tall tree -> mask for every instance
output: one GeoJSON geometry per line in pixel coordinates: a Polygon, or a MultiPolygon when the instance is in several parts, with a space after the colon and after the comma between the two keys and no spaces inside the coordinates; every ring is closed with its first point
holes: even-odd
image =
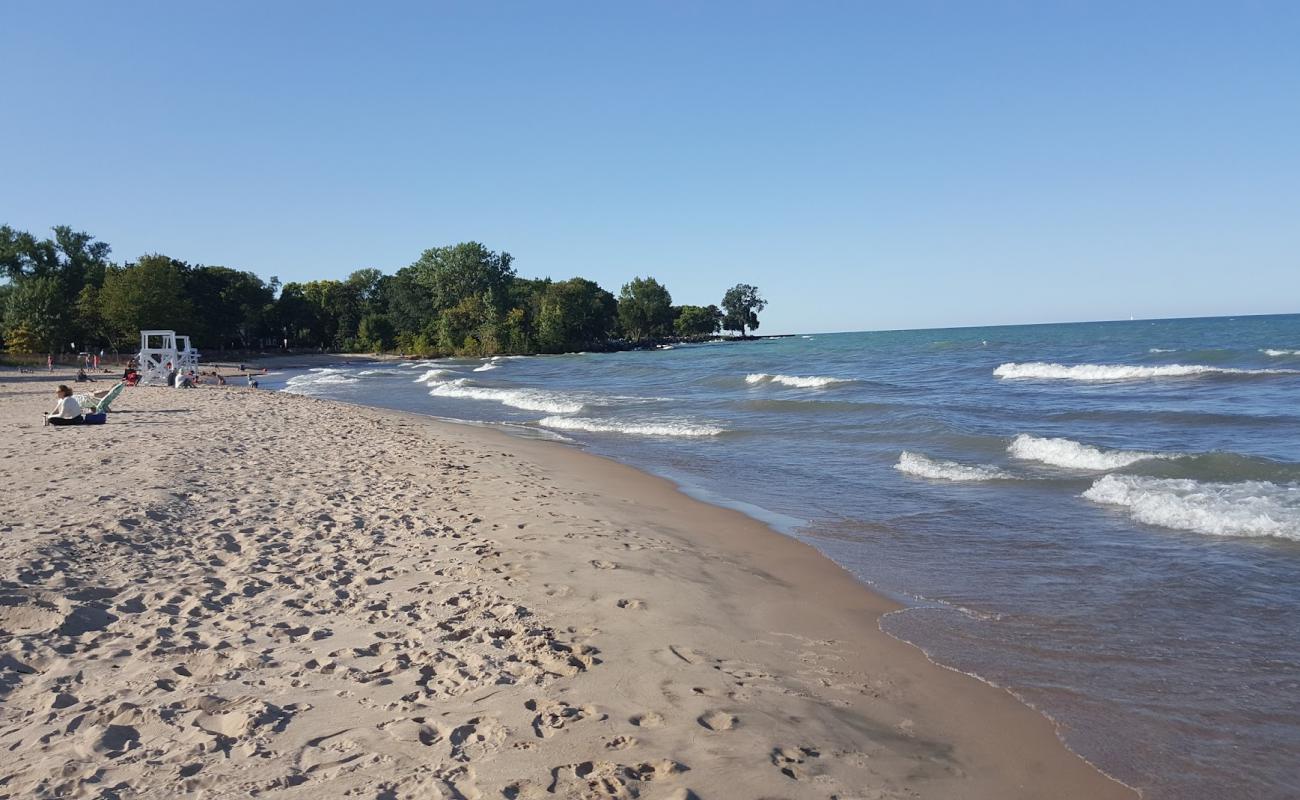
{"type": "Polygon", "coordinates": [[[677,335],[685,337],[711,335],[720,331],[723,319],[723,314],[717,306],[712,305],[705,307],[689,305],[684,305],[676,308],[676,318],[674,322],[674,328],[677,335]]]}
{"type": "Polygon", "coordinates": [[[3,317],[6,339],[15,351],[60,353],[69,343],[64,338],[69,328],[68,320],[71,310],[65,305],[62,282],[57,275],[26,276],[15,282],[7,294],[3,317]]]}
{"type": "Polygon", "coordinates": [[[617,321],[617,302],[612,294],[600,288],[595,282],[580,277],[566,281],[548,284],[541,292],[538,316],[538,345],[543,352],[557,353],[591,348],[602,344],[607,340],[617,321]]]}
{"type": "Polygon", "coordinates": [[[85,287],[98,288],[103,281],[111,249],[107,243],[95,241],[93,236],[66,226],[55,226],[53,238],[40,239],[4,224],[0,229],[0,277],[7,278],[15,287],[29,280],[41,279],[41,283],[22,295],[23,303],[4,313],[4,326],[12,328],[21,325],[26,332],[24,340],[29,342],[47,337],[57,342],[83,341],[92,333],[82,323],[82,315],[74,311],[85,287]],[[59,313],[51,315],[41,311],[43,318],[18,318],[25,309],[37,313],[31,302],[38,297],[58,297],[53,306],[59,313]]]}
{"type": "Polygon", "coordinates": [[[274,297],[273,289],[253,273],[219,266],[195,266],[186,275],[186,293],[195,310],[194,322],[185,329],[201,347],[224,349],[228,347],[250,348],[268,329],[268,316],[274,297]]]}
{"type": "Polygon", "coordinates": [[[436,317],[432,292],[420,278],[419,271],[412,265],[399,270],[381,285],[382,303],[399,334],[413,337],[421,334],[430,335],[436,317]]]}
{"type": "Polygon", "coordinates": [[[428,292],[435,311],[439,313],[457,306],[467,299],[488,296],[492,304],[500,310],[504,305],[510,282],[514,279],[513,258],[508,252],[496,253],[477,242],[465,242],[453,246],[427,249],[412,266],[417,279],[428,292]]]}
{"type": "Polygon", "coordinates": [[[625,335],[629,338],[637,341],[656,336],[667,336],[671,331],[673,316],[671,295],[665,287],[653,278],[637,277],[622,287],[618,302],[618,316],[625,335]]]}
{"type": "Polygon", "coordinates": [[[739,331],[743,338],[746,334],[746,329],[755,330],[759,327],[758,313],[766,307],[767,303],[760,295],[756,287],[746,284],[738,284],[726,292],[722,302],[722,307],[725,313],[723,327],[730,331],[739,331]]]}
{"type": "Polygon", "coordinates": [[[123,267],[113,267],[108,270],[101,292],[101,311],[110,331],[120,343],[128,346],[135,342],[141,329],[167,329],[183,331],[194,321],[193,305],[186,292],[187,264],[160,254],[149,254],[123,267]]]}

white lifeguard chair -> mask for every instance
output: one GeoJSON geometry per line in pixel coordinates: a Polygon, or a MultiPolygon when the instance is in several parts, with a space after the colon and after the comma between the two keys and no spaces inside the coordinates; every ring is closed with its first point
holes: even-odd
{"type": "Polygon", "coordinates": [[[175,332],[171,330],[142,330],[140,351],[137,355],[141,384],[152,385],[166,385],[169,373],[173,369],[179,369],[180,355],[178,351],[175,332]]]}
{"type": "Polygon", "coordinates": [[[193,371],[197,376],[200,353],[194,348],[188,335],[175,335],[178,354],[178,361],[177,368],[180,375],[186,375],[193,371]]]}

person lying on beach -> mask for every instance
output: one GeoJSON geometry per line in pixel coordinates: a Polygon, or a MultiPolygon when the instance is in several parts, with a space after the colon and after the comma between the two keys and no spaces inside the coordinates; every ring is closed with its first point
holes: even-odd
{"type": "Polygon", "coordinates": [[[45,425],[75,425],[84,423],[81,406],[73,396],[71,389],[65,385],[60,385],[56,391],[56,395],[59,399],[54,411],[45,415],[45,425]]]}

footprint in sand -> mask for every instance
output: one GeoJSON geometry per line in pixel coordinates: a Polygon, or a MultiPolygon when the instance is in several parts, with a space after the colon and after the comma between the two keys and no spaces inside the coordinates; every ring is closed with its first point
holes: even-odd
{"type": "Polygon", "coordinates": [[[697,721],[701,726],[711,731],[719,732],[722,731],[729,731],[735,728],[738,720],[735,716],[720,710],[711,710],[698,718],[697,721]]]}
{"type": "Polygon", "coordinates": [[[592,566],[598,569],[609,570],[618,568],[617,564],[612,562],[601,560],[591,560],[590,562],[592,566]]]}
{"type": "Polygon", "coordinates": [[[644,601],[637,599],[621,599],[617,601],[617,607],[624,609],[635,610],[643,610],[647,607],[644,601]]]}
{"type": "Polygon", "coordinates": [[[790,748],[780,747],[774,748],[771,754],[771,762],[786,776],[796,781],[808,779],[812,774],[807,767],[809,761],[820,757],[820,752],[813,747],[802,746],[790,748]]]}
{"type": "Polygon", "coordinates": [[[629,721],[632,725],[643,728],[656,728],[664,726],[664,718],[657,712],[650,711],[632,716],[629,721]]]}

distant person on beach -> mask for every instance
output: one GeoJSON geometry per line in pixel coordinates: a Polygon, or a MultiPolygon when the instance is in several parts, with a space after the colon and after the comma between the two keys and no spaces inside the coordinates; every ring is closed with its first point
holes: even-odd
{"type": "Polygon", "coordinates": [[[91,382],[94,380],[88,376],[84,368],[79,368],[78,373],[76,377],[76,382],[91,382]]]}
{"type": "Polygon", "coordinates": [[[72,390],[65,385],[59,385],[56,391],[56,395],[59,399],[53,412],[45,415],[45,424],[58,426],[83,424],[82,411],[80,404],[73,396],[72,390]]]}
{"type": "Polygon", "coordinates": [[[259,387],[259,382],[255,380],[251,373],[246,376],[248,385],[255,389],[259,387]]]}
{"type": "Polygon", "coordinates": [[[217,379],[217,383],[222,386],[226,385],[226,381],[223,375],[218,372],[215,373],[217,379]]]}
{"type": "Polygon", "coordinates": [[[47,355],[47,368],[49,372],[53,373],[53,360],[52,355],[47,355]]]}

